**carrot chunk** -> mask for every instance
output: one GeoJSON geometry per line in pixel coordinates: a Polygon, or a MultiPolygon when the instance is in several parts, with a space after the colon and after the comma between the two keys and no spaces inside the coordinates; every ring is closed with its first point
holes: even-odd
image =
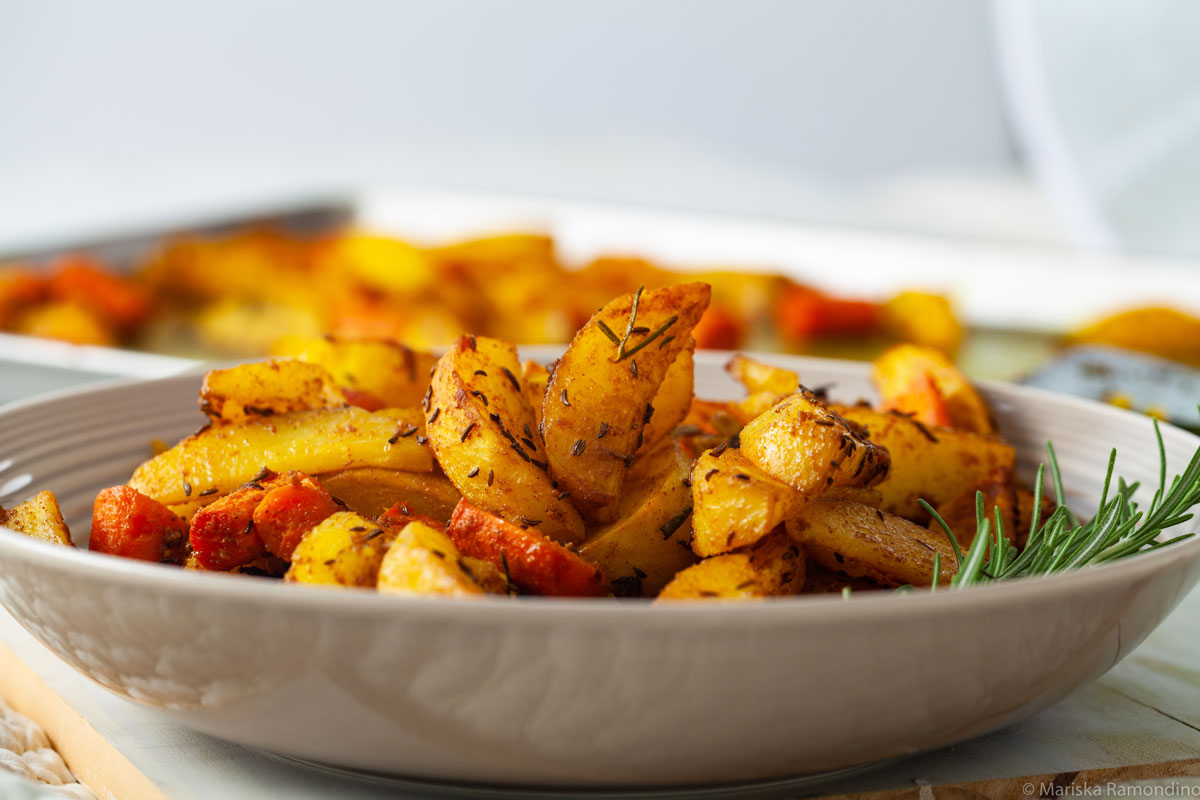
{"type": "Polygon", "coordinates": [[[89,550],[151,562],[182,563],[186,556],[187,524],[161,503],[127,486],[122,485],[108,488],[100,492],[95,498],[89,550]]]}

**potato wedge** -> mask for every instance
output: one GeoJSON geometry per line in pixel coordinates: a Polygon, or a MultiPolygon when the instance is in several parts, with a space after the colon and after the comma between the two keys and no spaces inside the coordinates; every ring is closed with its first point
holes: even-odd
{"type": "Polygon", "coordinates": [[[927,427],[901,414],[876,411],[863,406],[832,406],[834,410],[850,421],[865,428],[871,442],[887,450],[891,457],[892,467],[885,479],[875,486],[883,495],[882,509],[922,524],[930,518],[917,501],[924,499],[935,507],[981,483],[988,474],[997,469],[1012,469],[1015,459],[1013,447],[997,437],[980,435],[964,430],[927,427]]]}
{"type": "Polygon", "coordinates": [[[398,532],[383,558],[379,569],[376,587],[379,592],[389,594],[459,597],[479,596],[486,593],[462,561],[460,553],[444,532],[420,522],[411,522],[398,532]]]}
{"type": "Polygon", "coordinates": [[[542,422],[542,407],[546,389],[550,376],[550,369],[532,360],[528,360],[523,363],[521,381],[522,391],[529,402],[534,414],[535,420],[534,430],[540,433],[542,422]]]}
{"type": "Polygon", "coordinates": [[[990,410],[980,394],[969,381],[944,354],[934,349],[911,344],[893,346],[875,360],[873,378],[886,405],[904,411],[923,411],[926,405],[920,392],[914,393],[912,388],[920,385],[923,378],[931,380],[944,402],[951,426],[981,434],[991,434],[995,432],[990,410]],[[905,407],[906,397],[909,402],[917,402],[913,408],[905,407]]]}
{"type": "Polygon", "coordinates": [[[276,355],[289,355],[314,365],[319,365],[330,373],[337,385],[366,393],[380,400],[385,407],[410,407],[418,405],[430,385],[430,372],[437,360],[432,354],[412,349],[392,339],[378,338],[352,338],[328,336],[320,339],[294,339],[281,342],[274,350],[276,355]]]}
{"type": "Polygon", "coordinates": [[[379,570],[389,546],[398,533],[397,529],[379,526],[354,512],[340,512],[329,517],[305,534],[292,554],[292,564],[285,576],[286,581],[300,583],[369,588],[376,586],[379,570]]]}
{"type": "Polygon", "coordinates": [[[431,445],[441,467],[459,492],[474,504],[515,523],[538,528],[539,532],[563,543],[581,542],[585,536],[581,517],[552,484],[533,412],[515,376],[519,369],[515,348],[509,343],[482,337],[461,337],[437,364],[433,380],[428,426],[431,445]]]}
{"type": "Polygon", "coordinates": [[[707,451],[696,460],[692,473],[693,527],[692,549],[696,554],[706,557],[728,552],[754,544],[768,535],[780,524],[802,506],[806,496],[760,469],[739,450],[725,447],[721,452],[707,451]]]}
{"type": "Polygon", "coordinates": [[[630,464],[644,440],[644,428],[651,416],[652,402],[670,366],[689,345],[691,331],[708,304],[710,291],[706,284],[690,283],[620,297],[603,307],[578,331],[550,379],[543,404],[543,431],[550,472],[562,489],[570,492],[570,500],[585,518],[597,523],[610,522],[617,517],[619,496],[630,464]],[[629,331],[624,348],[611,340],[623,337],[629,331]]]}
{"type": "Polygon", "coordinates": [[[213,420],[239,421],[249,417],[262,417],[294,411],[341,407],[347,405],[347,399],[330,374],[321,366],[294,360],[270,360],[210,371],[205,376],[200,393],[200,410],[213,420]]]}
{"type": "Polygon", "coordinates": [[[693,340],[676,358],[670,365],[652,401],[652,410],[649,422],[645,424],[643,448],[648,448],[664,439],[682,422],[689,412],[693,398],[694,382],[694,356],[695,344],[693,340]]]}
{"type": "Polygon", "coordinates": [[[295,470],[313,475],[357,467],[375,467],[426,473],[433,468],[432,452],[424,444],[424,419],[419,409],[388,409],[374,413],[352,407],[346,408],[291,412],[264,418],[249,418],[237,423],[216,422],[138,467],[127,485],[167,505],[178,505],[215,488],[218,494],[226,494],[249,481],[265,467],[280,472],[295,470]]]}
{"type": "Polygon", "coordinates": [[[672,601],[718,599],[727,600],[750,599],[793,594],[799,591],[805,583],[805,557],[801,548],[781,531],[747,549],[706,559],[682,571],[659,593],[657,601],[672,601]]]}
{"type": "Polygon", "coordinates": [[[759,361],[739,353],[734,355],[726,365],[725,371],[746,387],[748,394],[767,392],[783,397],[793,394],[799,390],[800,378],[795,372],[759,361]]]}
{"type": "Polygon", "coordinates": [[[55,495],[48,491],[42,491],[30,499],[8,510],[0,508],[0,525],[33,538],[55,544],[74,546],[70,536],[69,528],[65,522],[55,495]]]}
{"type": "Polygon", "coordinates": [[[958,570],[954,552],[944,534],[939,535],[902,518],[865,505],[837,499],[817,498],[803,508],[797,516],[787,521],[787,531],[792,538],[801,544],[812,559],[826,569],[841,572],[853,578],[866,578],[886,586],[929,586],[932,581],[935,553],[941,556],[940,580],[945,585],[958,570]]]}
{"type": "Polygon", "coordinates": [[[815,495],[835,485],[873,486],[888,474],[890,460],[888,451],[862,435],[861,431],[828,408],[807,390],[802,389],[745,425],[740,434],[741,452],[753,463],[770,475],[788,484],[801,493],[815,495]]]}
{"type": "MultiPolygon", "coordinates": [[[[994,534],[996,508],[1000,510],[1004,535],[1014,544],[1019,533],[1016,528],[1016,509],[1017,497],[1014,477],[1011,469],[999,468],[987,474],[980,483],[970,487],[958,495],[935,507],[938,513],[954,533],[960,546],[964,551],[968,550],[977,533],[976,492],[983,492],[985,514],[991,525],[990,531],[994,534]]],[[[937,520],[931,519],[927,527],[936,534],[945,535],[937,520]]]]}
{"type": "Polygon", "coordinates": [[[578,553],[613,578],[614,590],[627,587],[629,595],[654,596],[680,571],[696,561],[688,546],[691,529],[689,521],[693,497],[687,485],[690,473],[690,461],[674,442],[668,440],[638,456],[630,468],[625,490],[620,498],[618,519],[592,530],[578,553]]]}
{"type": "Polygon", "coordinates": [[[321,484],[335,497],[344,502],[349,509],[366,517],[375,518],[394,505],[401,504],[408,507],[412,513],[427,516],[442,522],[448,521],[461,495],[448,478],[436,472],[419,473],[367,467],[350,469],[316,476],[321,484]]]}

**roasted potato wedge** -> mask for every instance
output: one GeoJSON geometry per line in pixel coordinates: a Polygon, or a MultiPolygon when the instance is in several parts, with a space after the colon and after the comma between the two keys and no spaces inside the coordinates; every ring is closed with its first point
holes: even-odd
{"type": "Polygon", "coordinates": [[[754,544],[768,535],[789,516],[799,509],[807,497],[786,483],[762,471],[739,450],[727,447],[720,451],[706,451],[696,460],[692,471],[693,535],[691,546],[696,554],[706,557],[728,552],[754,544]]]}
{"type": "Polygon", "coordinates": [[[901,414],[876,411],[862,406],[833,406],[835,411],[866,430],[870,441],[888,451],[893,465],[886,478],[875,486],[883,495],[882,509],[922,524],[930,518],[918,502],[922,498],[935,507],[980,484],[987,475],[996,470],[1011,470],[1016,459],[1013,447],[997,437],[982,435],[959,429],[930,428],[901,414]]]}
{"type": "Polygon", "coordinates": [[[347,399],[330,374],[321,366],[294,360],[270,360],[209,371],[205,376],[200,393],[200,410],[213,420],[239,421],[249,417],[262,417],[294,411],[339,407],[347,405],[347,399]]]}
{"type": "Polygon", "coordinates": [[[419,409],[386,409],[375,413],[352,407],[295,412],[247,419],[237,423],[216,422],[138,467],[128,485],[168,506],[175,506],[216,488],[218,494],[226,494],[249,481],[265,467],[279,472],[294,470],[314,475],[357,467],[373,467],[428,473],[433,467],[432,453],[424,444],[424,420],[419,409]]]}
{"type": "Polygon", "coordinates": [[[788,533],[801,544],[812,559],[826,569],[841,572],[853,578],[866,578],[886,586],[929,586],[932,581],[935,553],[941,556],[940,581],[945,585],[958,570],[954,552],[944,534],[939,535],[902,518],[862,504],[831,498],[816,498],[786,523],[788,533]]]}
{"type": "Polygon", "coordinates": [[[613,580],[614,590],[620,588],[637,589],[627,593],[653,597],[680,571],[696,561],[688,546],[692,497],[687,485],[690,473],[690,461],[674,442],[664,441],[636,458],[631,467],[620,502],[617,520],[592,530],[578,552],[613,580]]]}
{"type": "Polygon", "coordinates": [[[64,520],[55,495],[48,491],[42,491],[30,499],[8,510],[0,508],[0,525],[33,538],[55,544],[73,546],[68,527],[64,520]]]}
{"type": "Polygon", "coordinates": [[[540,363],[528,359],[522,366],[521,384],[523,393],[529,402],[534,414],[536,424],[533,429],[540,434],[542,422],[542,407],[546,389],[550,376],[550,371],[540,363]]]}
{"type": "Polygon", "coordinates": [[[584,525],[577,511],[554,486],[547,470],[547,457],[539,437],[533,411],[521,389],[516,373],[520,370],[514,346],[508,343],[481,337],[461,337],[437,364],[433,380],[428,424],[431,447],[448,478],[465,498],[482,508],[521,525],[538,526],[540,532],[561,543],[578,543],[584,539],[584,525]]]}
{"type": "Polygon", "coordinates": [[[658,595],[658,601],[721,599],[727,600],[748,599],[795,594],[805,583],[805,556],[800,547],[781,531],[747,549],[705,559],[679,573],[658,595]]]}
{"type": "MultiPolygon", "coordinates": [[[[1000,509],[1002,528],[1005,536],[1014,543],[1019,533],[1016,528],[1016,509],[1017,497],[1014,477],[1011,469],[999,468],[987,474],[982,481],[936,507],[938,513],[954,533],[960,546],[964,551],[968,550],[977,533],[977,493],[982,492],[984,496],[984,511],[994,534],[996,509],[1000,509]]],[[[945,535],[937,520],[931,519],[928,525],[929,529],[936,534],[945,535]]]]}
{"type": "Polygon", "coordinates": [[[285,576],[285,581],[301,583],[370,588],[375,586],[383,559],[391,543],[398,533],[397,529],[379,526],[354,512],[340,512],[327,518],[304,535],[292,554],[292,564],[285,576]]]}
{"type": "Polygon", "coordinates": [[[875,360],[873,378],[887,407],[897,408],[902,411],[924,411],[924,403],[920,403],[914,408],[903,407],[905,398],[920,399],[925,393],[913,391],[913,387],[920,386],[923,379],[931,380],[944,402],[951,426],[981,434],[991,434],[995,432],[990,410],[978,391],[944,354],[934,349],[911,344],[893,346],[875,360]]]}
{"type": "Polygon", "coordinates": [[[811,497],[835,485],[873,486],[888,474],[890,460],[888,451],[862,435],[861,431],[830,410],[808,391],[802,389],[747,424],[740,433],[741,451],[751,462],[770,475],[790,485],[794,489],[811,497]]]}
{"type": "Polygon", "coordinates": [[[360,338],[330,337],[315,339],[293,339],[280,342],[274,350],[276,355],[294,356],[305,362],[322,367],[329,372],[338,386],[366,393],[376,398],[386,407],[410,407],[418,405],[430,385],[430,372],[437,360],[432,354],[414,350],[394,340],[381,338],[360,338]]]}
{"type": "Polygon", "coordinates": [[[603,307],[579,330],[550,378],[543,405],[543,434],[551,474],[583,516],[595,523],[612,522],[617,516],[619,499],[629,466],[646,436],[644,430],[653,413],[651,405],[672,363],[690,343],[690,332],[709,302],[710,289],[706,284],[690,283],[620,297],[603,307]]]}
{"type": "Polygon", "coordinates": [[[666,438],[687,416],[692,403],[694,387],[694,353],[695,345],[694,340],[677,356],[668,369],[660,386],[653,399],[650,420],[645,424],[643,448],[648,448],[666,438]]]}
{"type": "Polygon", "coordinates": [[[766,393],[775,394],[782,398],[797,392],[800,386],[800,377],[794,372],[762,362],[739,353],[734,355],[727,364],[725,368],[729,374],[746,387],[748,394],[766,393]]]}
{"type": "Polygon", "coordinates": [[[448,521],[461,495],[448,478],[437,472],[407,472],[369,467],[343,470],[318,476],[318,480],[335,497],[344,502],[349,509],[373,519],[396,504],[407,506],[412,513],[430,517],[441,522],[448,521]]]}
{"type": "Polygon", "coordinates": [[[384,556],[378,574],[376,588],[380,593],[392,594],[455,597],[479,596],[485,593],[453,543],[444,532],[420,522],[411,522],[398,532],[384,556]]]}

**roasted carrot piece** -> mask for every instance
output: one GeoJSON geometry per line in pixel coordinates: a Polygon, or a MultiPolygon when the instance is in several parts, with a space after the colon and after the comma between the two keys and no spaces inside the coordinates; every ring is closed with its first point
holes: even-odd
{"type": "Polygon", "coordinates": [[[740,347],[745,337],[745,325],[737,315],[725,308],[714,304],[709,306],[693,329],[692,334],[698,348],[732,350],[740,347]]]}
{"type": "Polygon", "coordinates": [[[506,574],[513,584],[528,592],[538,595],[592,597],[606,595],[609,590],[603,574],[592,564],[563,546],[538,533],[535,528],[523,528],[495,516],[463,500],[456,507],[447,531],[451,539],[463,554],[488,562],[506,574]]]}
{"type": "Polygon", "coordinates": [[[102,267],[99,263],[85,256],[67,256],[61,260],[49,280],[48,292],[52,299],[71,302],[90,310],[112,325],[124,331],[129,331],[145,320],[151,309],[150,298],[143,288],[102,267]]]}
{"type": "Polygon", "coordinates": [[[189,537],[196,564],[204,570],[227,571],[267,555],[268,551],[254,524],[254,513],[268,490],[260,483],[250,483],[198,510],[192,518],[189,537]]]}
{"type": "Polygon", "coordinates": [[[880,309],[876,304],[866,301],[834,298],[804,287],[794,286],[783,291],[776,302],[775,313],[777,325],[786,336],[800,340],[833,335],[852,335],[872,332],[880,326],[880,309]]]}
{"type": "Polygon", "coordinates": [[[929,373],[923,373],[916,377],[906,390],[899,394],[891,397],[885,397],[882,406],[883,410],[895,410],[911,416],[921,423],[932,426],[953,427],[953,420],[948,406],[944,397],[929,373]]]}
{"type": "Polygon", "coordinates": [[[293,472],[279,478],[280,485],[269,489],[253,511],[252,517],[254,530],[263,543],[267,551],[280,558],[290,560],[295,547],[306,533],[329,516],[342,510],[325,488],[308,476],[298,472],[293,472]]]}
{"type": "Polygon", "coordinates": [[[122,485],[108,488],[100,492],[95,498],[89,550],[146,561],[181,564],[186,556],[187,524],[161,503],[127,486],[122,485]]]}
{"type": "Polygon", "coordinates": [[[403,503],[396,503],[384,512],[376,519],[376,523],[383,527],[401,529],[411,522],[421,522],[439,530],[445,528],[445,523],[425,515],[411,513],[407,504],[403,503]]]}

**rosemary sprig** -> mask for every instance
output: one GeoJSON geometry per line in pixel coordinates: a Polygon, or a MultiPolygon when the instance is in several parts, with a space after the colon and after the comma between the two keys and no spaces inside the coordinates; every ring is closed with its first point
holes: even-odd
{"type": "Polygon", "coordinates": [[[639,307],[640,299],[645,286],[640,286],[634,293],[630,315],[626,329],[623,336],[618,343],[617,348],[617,353],[614,362],[619,362],[625,357],[628,340],[635,326],[639,307]]]}
{"type": "MultiPolygon", "coordinates": [[[[1039,466],[1034,489],[1035,500],[1026,547],[1018,552],[1005,535],[998,507],[993,520],[988,520],[982,492],[977,493],[976,535],[970,550],[964,555],[957,538],[943,518],[926,501],[920,501],[946,533],[957,559],[958,571],[950,586],[957,588],[1008,579],[1052,574],[1127,557],[1193,537],[1191,533],[1158,542],[1160,534],[1194,517],[1192,511],[1200,502],[1200,448],[1196,451],[1185,469],[1167,484],[1165,446],[1157,419],[1153,424],[1159,452],[1159,485],[1148,508],[1144,510],[1132,499],[1140,485],[1118,477],[1113,487],[1117,451],[1111,450],[1097,512],[1084,523],[1066,506],[1061,473],[1052,444],[1047,443],[1049,471],[1057,508],[1042,522],[1039,500],[1042,496],[1045,465],[1039,466]]],[[[941,558],[936,559],[933,586],[936,590],[941,558]]]]}
{"type": "MultiPolygon", "coordinates": [[[[629,319],[623,336],[619,337],[608,325],[601,320],[596,321],[598,326],[603,334],[617,346],[617,352],[613,360],[614,364],[636,354],[661,336],[678,321],[678,316],[672,316],[661,326],[648,334],[644,340],[629,348],[629,338],[636,329],[636,322],[639,309],[640,299],[644,290],[644,286],[639,286],[634,295],[629,319]]],[[[664,343],[675,337],[668,337],[662,342],[664,343]]],[[[639,333],[645,332],[647,328],[642,328],[639,333]]]]}

